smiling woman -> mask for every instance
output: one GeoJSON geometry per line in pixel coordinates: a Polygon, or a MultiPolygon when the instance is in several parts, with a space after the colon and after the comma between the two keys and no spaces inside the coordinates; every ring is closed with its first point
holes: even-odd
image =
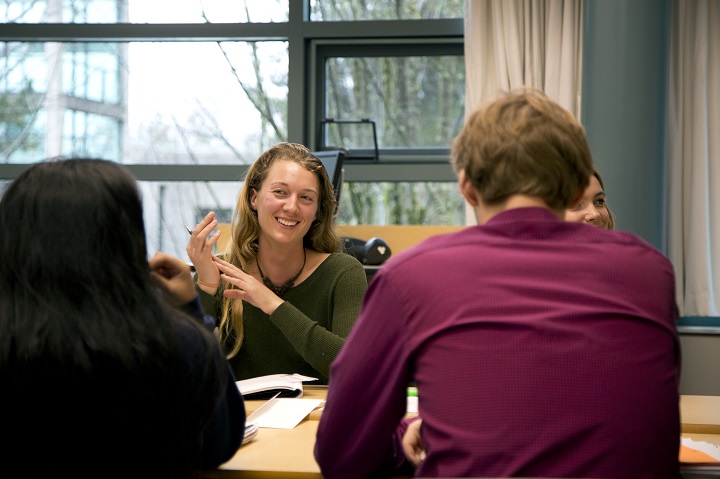
{"type": "Polygon", "coordinates": [[[565,221],[585,223],[593,226],[611,229],[615,229],[615,216],[608,206],[602,178],[597,170],[594,170],[590,183],[574,206],[566,210],[565,217],[565,221]]]}
{"type": "Polygon", "coordinates": [[[0,179],[13,179],[21,169],[43,158],[59,156],[100,157],[127,164],[140,183],[144,198],[149,252],[165,251],[188,260],[183,249],[187,239],[184,224],[194,225],[210,210],[222,221],[229,221],[240,178],[246,167],[268,147],[281,141],[301,142],[317,152],[332,142],[355,156],[364,138],[330,131],[324,140],[320,131],[323,119],[369,118],[378,123],[379,159],[375,164],[349,163],[343,183],[344,200],[337,221],[347,224],[463,224],[465,207],[447,163],[449,140],[462,122],[464,99],[463,24],[464,0],[431,0],[398,4],[384,0],[326,2],[314,0],[201,0],[10,0],[0,3],[0,77],[0,100],[6,101],[0,115],[0,179]],[[407,116],[420,120],[407,123],[407,116]]]}
{"type": "Polygon", "coordinates": [[[197,285],[204,308],[216,317],[220,338],[238,380],[276,373],[300,373],[327,382],[330,364],[340,350],[358,315],[367,283],[364,269],[357,259],[342,253],[334,222],[335,200],[331,183],[321,161],[302,145],[281,142],[263,153],[249,169],[235,207],[230,236],[222,258],[215,257],[211,251],[220,238],[220,232],[211,233],[220,224],[211,211],[193,230],[186,250],[196,269],[197,285]]]}

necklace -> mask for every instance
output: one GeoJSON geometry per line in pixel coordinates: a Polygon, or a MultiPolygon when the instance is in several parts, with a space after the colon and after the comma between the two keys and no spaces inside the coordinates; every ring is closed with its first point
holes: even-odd
{"type": "Polygon", "coordinates": [[[272,283],[268,278],[266,278],[258,262],[256,256],[256,264],[258,268],[259,273],[264,284],[279,297],[282,297],[287,290],[294,286],[294,283],[303,271],[305,266],[306,260],[306,250],[303,248],[304,255],[303,264],[299,272],[292,278],[281,286],[277,286],[272,283]]]}

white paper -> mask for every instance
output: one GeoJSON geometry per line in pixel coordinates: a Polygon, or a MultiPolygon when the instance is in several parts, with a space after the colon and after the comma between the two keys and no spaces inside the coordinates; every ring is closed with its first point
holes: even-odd
{"type": "Polygon", "coordinates": [[[695,441],[689,438],[681,437],[681,444],[687,447],[704,453],[716,460],[720,461],[720,447],[716,445],[703,441],[695,441]]]}
{"type": "Polygon", "coordinates": [[[321,399],[281,398],[276,397],[268,401],[259,408],[248,417],[247,421],[255,424],[259,427],[273,428],[292,429],[298,424],[316,408],[325,401],[321,399]]]}

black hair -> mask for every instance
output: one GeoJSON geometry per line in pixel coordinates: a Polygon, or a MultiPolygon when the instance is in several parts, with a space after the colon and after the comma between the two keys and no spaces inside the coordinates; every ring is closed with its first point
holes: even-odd
{"type": "Polygon", "coordinates": [[[215,339],[187,316],[165,303],[149,272],[141,197],[134,177],[119,164],[97,159],[46,160],[25,170],[6,189],[0,203],[0,390],[0,414],[3,430],[0,448],[10,464],[25,464],[24,469],[10,473],[24,474],[68,470],[74,475],[113,463],[117,474],[183,477],[195,466],[200,433],[215,405],[197,405],[199,388],[224,389],[226,371],[207,370],[211,358],[198,358],[198,368],[205,368],[206,384],[186,384],[187,371],[180,370],[178,332],[196,328],[210,345],[215,339]]]}

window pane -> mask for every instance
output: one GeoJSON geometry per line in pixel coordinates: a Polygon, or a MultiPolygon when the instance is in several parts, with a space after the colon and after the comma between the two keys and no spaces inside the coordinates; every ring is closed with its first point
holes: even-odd
{"type": "MultiPolygon", "coordinates": [[[[352,182],[343,184],[338,224],[415,224],[438,225],[465,225],[465,203],[458,190],[457,182],[379,183],[366,183],[352,182]]],[[[163,251],[188,260],[185,250],[188,238],[185,224],[192,228],[210,211],[214,211],[220,223],[230,223],[242,180],[221,182],[139,182],[142,193],[149,253],[163,251]]]]}
{"type": "MultiPolygon", "coordinates": [[[[464,71],[464,60],[462,56],[403,56],[399,57],[344,57],[328,58],[325,67],[325,116],[337,120],[358,120],[366,118],[375,121],[377,130],[377,140],[379,148],[403,148],[448,147],[464,121],[465,76],[464,71]]],[[[366,124],[347,124],[338,123],[325,125],[325,144],[348,148],[368,148],[372,141],[371,128],[366,124]]]]}
{"type": "Polygon", "coordinates": [[[420,2],[400,2],[393,0],[379,0],[359,2],[355,0],[341,0],[337,1],[319,0],[311,0],[311,21],[377,20],[463,18],[465,0],[427,0],[420,2]]]}
{"type": "MultiPolygon", "coordinates": [[[[80,44],[51,45],[61,49],[57,52],[62,54],[63,65],[62,70],[63,75],[62,84],[64,94],[76,98],[96,101],[105,104],[120,104],[122,91],[120,83],[121,77],[120,71],[122,64],[121,60],[124,49],[120,44],[108,43],[78,43],[80,44]]],[[[49,52],[48,57],[53,54],[49,52]]]]}
{"type": "Polygon", "coordinates": [[[40,23],[113,23],[122,21],[122,12],[126,2],[122,0],[6,0],[0,4],[0,18],[5,22],[40,23]]]}
{"type": "Polygon", "coordinates": [[[64,112],[62,146],[63,156],[72,157],[85,157],[102,158],[120,162],[120,138],[121,126],[119,120],[108,116],[81,111],[68,110],[64,112]]]}
{"type": "MultiPolygon", "coordinates": [[[[67,23],[108,23],[124,21],[123,12],[125,2],[121,0],[48,0],[46,13],[52,16],[60,4],[62,7],[62,16],[60,21],[67,23]]],[[[48,18],[45,22],[55,21],[48,18]]]]}
{"type": "Polygon", "coordinates": [[[288,0],[247,0],[230,2],[226,0],[36,0],[6,0],[0,4],[0,21],[5,22],[38,23],[116,23],[120,22],[145,23],[205,23],[286,22],[288,18],[288,0]]]}
{"type": "Polygon", "coordinates": [[[399,224],[448,225],[465,225],[465,202],[460,193],[456,182],[384,182],[380,183],[346,182],[342,188],[338,224],[376,224],[380,225],[399,224]]]}
{"type": "Polygon", "coordinates": [[[129,0],[129,18],[131,23],[202,23],[206,22],[219,23],[237,23],[256,22],[260,23],[288,21],[288,0],[245,0],[241,1],[211,0],[129,0]]]}
{"type": "Polygon", "coordinates": [[[287,138],[287,73],[288,63],[287,44],[283,42],[224,42],[222,43],[149,43],[131,44],[129,53],[128,130],[127,162],[188,164],[203,163],[250,163],[267,147],[287,138]]]}
{"type": "Polygon", "coordinates": [[[287,43],[274,42],[105,43],[0,43],[3,54],[0,64],[0,163],[21,163],[56,156],[97,156],[125,163],[171,164],[195,164],[250,163],[267,147],[287,138],[287,43]]]}
{"type": "Polygon", "coordinates": [[[139,182],[142,195],[149,254],[151,255],[158,251],[166,252],[189,261],[185,249],[189,236],[185,228],[185,224],[192,228],[210,211],[214,211],[220,223],[229,223],[242,182],[238,181],[216,182],[144,182],[139,182]]]}

